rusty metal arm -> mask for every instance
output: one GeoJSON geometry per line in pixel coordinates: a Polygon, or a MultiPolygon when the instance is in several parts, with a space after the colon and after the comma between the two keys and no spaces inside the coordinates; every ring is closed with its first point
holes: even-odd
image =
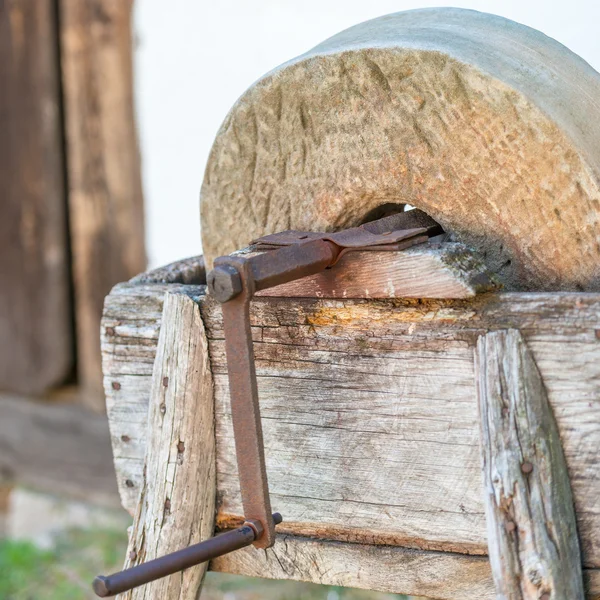
{"type": "Polygon", "coordinates": [[[222,303],[232,416],[243,508],[246,519],[259,520],[264,531],[253,543],[256,547],[265,548],[272,546],[275,540],[275,534],[269,495],[250,322],[250,302],[255,292],[315,274],[335,264],[344,253],[359,250],[400,250],[425,241],[431,236],[442,233],[440,226],[422,212],[416,210],[395,215],[358,227],[335,233],[322,233],[289,231],[267,236],[253,242],[257,248],[270,251],[250,256],[227,256],[216,259],[214,269],[208,274],[207,281],[210,294],[222,303]]]}

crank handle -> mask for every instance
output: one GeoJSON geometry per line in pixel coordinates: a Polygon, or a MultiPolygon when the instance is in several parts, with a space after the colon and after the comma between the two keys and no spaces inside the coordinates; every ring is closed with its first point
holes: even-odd
{"type": "MultiPolygon", "coordinates": [[[[93,583],[94,592],[100,597],[110,597],[150,582],[202,563],[250,545],[263,534],[261,523],[255,521],[247,521],[240,527],[183,549],[108,576],[97,576],[93,583]]],[[[272,515],[275,524],[281,523],[282,517],[278,512],[272,515]]]]}

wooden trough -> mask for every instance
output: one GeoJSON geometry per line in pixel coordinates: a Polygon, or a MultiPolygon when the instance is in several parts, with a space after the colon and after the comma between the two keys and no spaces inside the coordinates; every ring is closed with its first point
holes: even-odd
{"type": "MultiPolygon", "coordinates": [[[[273,548],[239,550],[210,562],[213,570],[268,578],[295,579],[450,600],[574,600],[600,597],[600,294],[600,167],[597,95],[600,77],[581,61],[551,40],[518,25],[469,11],[439,10],[392,15],[345,32],[261,79],[238,101],[216,138],[202,190],[203,234],[208,263],[262,235],[289,228],[318,231],[344,229],[407,202],[430,213],[455,239],[396,252],[346,255],[338,268],[352,277],[316,276],[254,298],[251,319],[271,502],[284,517],[273,548]]],[[[205,539],[243,521],[231,417],[221,307],[206,293],[204,259],[185,260],[116,286],[106,300],[102,328],[103,370],[116,471],[123,505],[135,517],[126,565],[138,564],[205,539]]],[[[193,599],[198,596],[205,567],[198,566],[123,594],[123,598],[193,599]]]]}

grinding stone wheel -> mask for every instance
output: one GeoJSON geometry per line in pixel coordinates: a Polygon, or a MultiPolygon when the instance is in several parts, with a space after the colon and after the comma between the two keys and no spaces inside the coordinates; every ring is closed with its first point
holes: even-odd
{"type": "Polygon", "coordinates": [[[563,290],[600,290],[600,75],[564,46],[534,30],[496,16],[461,9],[426,9],[393,14],[354,26],[262,77],[237,101],[219,131],[210,156],[201,193],[203,247],[208,261],[246,245],[252,238],[285,229],[334,230],[356,225],[381,205],[409,203],[427,212],[460,240],[479,250],[508,289],[563,290]]]}

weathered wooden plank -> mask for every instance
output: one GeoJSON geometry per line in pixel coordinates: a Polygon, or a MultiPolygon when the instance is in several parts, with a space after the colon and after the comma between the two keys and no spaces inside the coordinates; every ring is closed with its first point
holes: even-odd
{"type": "MultiPolygon", "coordinates": [[[[210,569],[224,572],[256,577],[302,580],[331,585],[336,585],[447,600],[496,600],[488,558],[451,553],[424,551],[390,547],[317,540],[285,535],[279,535],[273,548],[261,553],[252,548],[247,548],[211,561],[210,569]]],[[[589,569],[584,572],[587,584],[587,599],[594,600],[600,599],[600,569],[589,569]]]]}
{"type": "MultiPolygon", "coordinates": [[[[189,295],[182,293],[168,293],[165,298],[161,330],[152,378],[149,412],[149,441],[141,492],[130,538],[126,568],[183,548],[212,536],[214,528],[216,489],[213,385],[208,354],[208,345],[198,305],[189,295]]],[[[207,566],[203,564],[137,588],[119,596],[120,600],[133,599],[196,600],[207,566]]]]}
{"type": "MultiPolygon", "coordinates": [[[[600,565],[599,530],[600,475],[596,457],[600,436],[600,337],[600,296],[591,294],[487,294],[472,300],[438,301],[401,300],[367,301],[257,299],[253,304],[252,320],[268,471],[274,509],[282,511],[285,521],[279,528],[290,534],[364,543],[399,545],[482,554],[487,552],[478,442],[478,423],[473,360],[477,337],[491,329],[513,327],[521,330],[541,371],[558,424],[571,477],[585,565],[600,565]]],[[[122,284],[107,298],[103,326],[103,346],[107,393],[116,466],[125,507],[134,509],[142,471],[149,378],[159,327],[161,299],[167,286],[122,284]]],[[[220,309],[209,298],[199,298],[209,338],[216,397],[218,522],[226,525],[242,515],[231,426],[220,309]]],[[[190,293],[203,294],[200,286],[190,293]]]]}
{"type": "Polygon", "coordinates": [[[468,298],[482,292],[493,290],[496,286],[485,266],[470,249],[459,243],[425,243],[400,252],[362,251],[346,253],[332,268],[319,274],[257,292],[257,296],[280,297],[341,298],[468,298]]]}
{"type": "Polygon", "coordinates": [[[73,366],[72,337],[69,290],[69,258],[67,249],[66,202],[64,190],[57,37],[54,2],[50,0],[29,1],[19,0],[0,3],[0,188],[2,195],[0,210],[0,270],[2,278],[0,301],[0,389],[27,394],[39,394],[64,380],[73,366]]]}
{"type": "Polygon", "coordinates": [[[476,356],[476,370],[482,453],[482,462],[489,556],[498,597],[508,600],[534,600],[555,598],[584,599],[579,546],[570,484],[556,423],[546,395],[543,382],[532,356],[519,332],[511,329],[487,333],[478,340],[476,356]]]}
{"type": "Polygon", "coordinates": [[[141,491],[143,465],[146,451],[148,406],[151,389],[151,379],[162,317],[163,299],[167,290],[176,293],[184,290],[190,293],[201,294],[206,288],[188,286],[156,284],[140,285],[117,285],[106,299],[101,329],[101,336],[106,407],[109,421],[114,460],[117,473],[117,482],[123,506],[133,514],[141,491]]]}
{"type": "Polygon", "coordinates": [[[144,226],[139,156],[137,144],[133,103],[132,78],[131,0],[60,0],[61,49],[64,98],[65,102],[70,220],[77,332],[78,376],[87,404],[97,410],[104,410],[98,328],[101,316],[104,297],[115,283],[126,280],[143,270],[145,265],[144,226]]]}
{"type": "Polygon", "coordinates": [[[213,560],[210,566],[211,570],[266,578],[305,580],[323,584],[344,586],[446,600],[490,600],[494,598],[493,583],[487,557],[477,557],[441,552],[431,552],[390,547],[326,541],[278,534],[275,545],[265,551],[247,548],[213,560]]]}
{"type": "Polygon", "coordinates": [[[0,482],[4,479],[52,493],[88,500],[114,507],[120,503],[115,481],[108,424],[105,417],[94,414],[80,406],[53,402],[34,402],[26,398],[0,394],[0,482]]]}

